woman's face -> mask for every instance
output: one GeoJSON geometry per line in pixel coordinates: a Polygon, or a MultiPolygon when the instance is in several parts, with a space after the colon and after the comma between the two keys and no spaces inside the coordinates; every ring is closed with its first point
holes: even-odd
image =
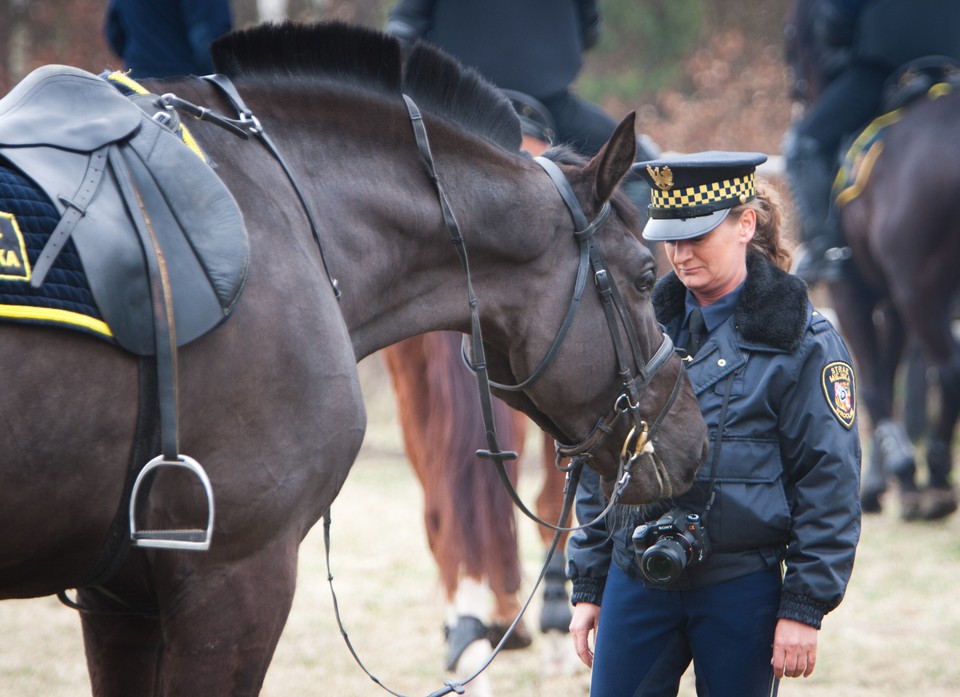
{"type": "Polygon", "coordinates": [[[746,207],[738,213],[734,211],[716,228],[704,235],[688,240],[664,242],[666,254],[678,277],[688,289],[692,291],[701,305],[709,305],[738,287],[746,277],[746,254],[748,246],[754,235],[756,220],[756,212],[746,207]]]}

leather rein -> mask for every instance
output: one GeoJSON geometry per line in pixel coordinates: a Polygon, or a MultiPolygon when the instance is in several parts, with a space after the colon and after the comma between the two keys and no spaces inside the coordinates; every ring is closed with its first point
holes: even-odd
{"type": "Polygon", "coordinates": [[[578,269],[572,298],[563,322],[543,359],[527,378],[514,385],[503,384],[489,379],[477,301],[474,291],[467,252],[459,226],[448,202],[436,170],[421,112],[411,98],[403,95],[426,171],[436,190],[445,223],[465,272],[471,319],[471,351],[468,357],[465,337],[461,352],[465,363],[477,379],[488,448],[477,451],[477,455],[494,461],[501,479],[515,505],[529,518],[541,525],[558,532],[570,532],[596,524],[611,511],[631,478],[629,466],[645,452],[679,393],[684,369],[682,365],[672,390],[652,425],[639,412],[639,396],[674,353],[673,340],[664,332],[661,344],[649,361],[643,358],[636,330],[627,312],[627,307],[610,273],[594,234],[609,216],[611,206],[609,201],[605,202],[593,220],[588,221],[568,179],[552,160],[538,156],[534,160],[549,175],[570,213],[575,226],[574,235],[579,247],[578,269]],[[573,527],[564,527],[565,514],[557,524],[545,521],[530,510],[518,495],[503,462],[517,458],[517,453],[500,449],[493,412],[491,388],[515,392],[527,389],[543,374],[559,352],[580,306],[588,274],[591,269],[617,357],[618,371],[622,386],[610,412],[599,420],[586,438],[576,444],[557,444],[557,467],[567,473],[564,504],[574,496],[580,469],[585,461],[593,457],[591,451],[598,446],[622,418],[628,418],[634,423],[621,449],[617,486],[605,509],[592,521],[573,527]],[[625,349],[620,327],[628,340],[629,352],[625,349]],[[561,458],[572,458],[570,465],[560,466],[561,458]],[[638,367],[635,375],[632,366],[638,367]]]}

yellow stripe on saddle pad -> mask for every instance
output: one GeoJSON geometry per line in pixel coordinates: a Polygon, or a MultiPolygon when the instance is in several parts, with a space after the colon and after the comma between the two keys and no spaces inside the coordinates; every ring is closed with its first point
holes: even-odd
{"type": "MultiPolygon", "coordinates": [[[[876,118],[859,134],[846,152],[841,166],[834,181],[833,187],[837,206],[843,207],[858,197],[864,190],[877,160],[883,152],[883,130],[902,119],[904,106],[876,118]]],[[[938,99],[948,94],[953,90],[953,86],[947,83],[938,83],[930,87],[926,95],[928,99],[938,99]]]]}
{"type": "Polygon", "coordinates": [[[75,312],[45,307],[40,307],[25,305],[14,305],[0,304],[0,317],[9,319],[34,321],[42,323],[52,323],[78,327],[112,339],[114,335],[109,326],[103,321],[75,312]]]}
{"type": "MultiPolygon", "coordinates": [[[[113,71],[107,75],[106,79],[117,83],[136,94],[141,95],[148,95],[151,93],[137,82],[129,77],[128,73],[120,71],[113,71]]],[[[193,152],[205,162],[208,162],[199,145],[185,125],[181,122],[178,126],[177,132],[184,144],[188,146],[193,152]]]]}

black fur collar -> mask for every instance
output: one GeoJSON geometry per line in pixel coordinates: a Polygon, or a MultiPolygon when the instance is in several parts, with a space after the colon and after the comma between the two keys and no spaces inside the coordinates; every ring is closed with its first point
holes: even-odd
{"type": "MultiPolygon", "coordinates": [[[[747,257],[748,278],[735,309],[735,324],[738,331],[746,341],[761,343],[782,350],[793,351],[799,344],[806,326],[808,301],[806,284],[800,279],[784,272],[769,262],[760,253],[752,252],[747,257]]],[[[674,272],[670,272],[657,283],[653,295],[653,303],[658,320],[669,327],[683,315],[686,289],[674,272]]]]}

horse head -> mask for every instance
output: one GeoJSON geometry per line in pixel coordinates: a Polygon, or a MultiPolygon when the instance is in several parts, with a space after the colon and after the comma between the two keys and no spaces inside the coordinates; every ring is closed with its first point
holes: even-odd
{"type": "Polygon", "coordinates": [[[563,445],[564,454],[579,456],[600,472],[609,492],[623,479],[622,501],[639,503],[682,493],[689,485],[706,452],[706,432],[695,397],[654,316],[650,296],[656,276],[653,256],[641,240],[638,212],[616,188],[635,158],[634,115],[625,118],[607,145],[588,163],[560,149],[535,160],[520,152],[520,121],[505,95],[456,60],[427,44],[417,44],[397,76],[399,49],[392,38],[336,25],[307,28],[260,27],[215,46],[215,57],[241,80],[249,77],[248,100],[272,99],[267,109],[279,139],[298,132],[297,155],[341,176],[310,178],[315,209],[329,211],[336,223],[323,237],[332,270],[344,292],[340,304],[358,359],[406,337],[442,328],[482,334],[495,382],[502,386],[520,377],[524,389],[503,394],[507,401],[528,415],[563,445]],[[293,87],[263,82],[263,54],[270,54],[270,76],[295,77],[293,87]],[[319,46],[337,46],[308,65],[302,63],[319,46]],[[296,93],[297,109],[282,102],[287,91],[296,93]],[[324,81],[305,81],[304,72],[323,73],[324,81]]]}
{"type": "Polygon", "coordinates": [[[499,397],[525,413],[557,441],[558,455],[581,458],[600,474],[605,495],[618,494],[622,503],[643,503],[685,492],[707,452],[706,433],[696,399],[685,378],[683,367],[654,317],[650,297],[657,277],[655,259],[641,240],[638,212],[617,187],[634,161],[635,151],[634,115],[628,114],[604,148],[589,162],[565,149],[551,149],[544,156],[556,165],[554,201],[555,239],[538,263],[548,282],[538,289],[526,322],[553,343],[523,341],[486,352],[499,397]],[[579,237],[588,228],[600,262],[592,262],[586,292],[582,292],[585,249],[580,246],[580,267],[573,260],[571,237],[579,237]],[[571,298],[578,298],[583,307],[559,345],[564,307],[569,318],[571,298]],[[563,181],[569,182],[569,193],[564,193],[563,181]],[[549,363],[551,348],[559,348],[549,363]],[[579,205],[583,219],[574,211],[579,205]]]}

